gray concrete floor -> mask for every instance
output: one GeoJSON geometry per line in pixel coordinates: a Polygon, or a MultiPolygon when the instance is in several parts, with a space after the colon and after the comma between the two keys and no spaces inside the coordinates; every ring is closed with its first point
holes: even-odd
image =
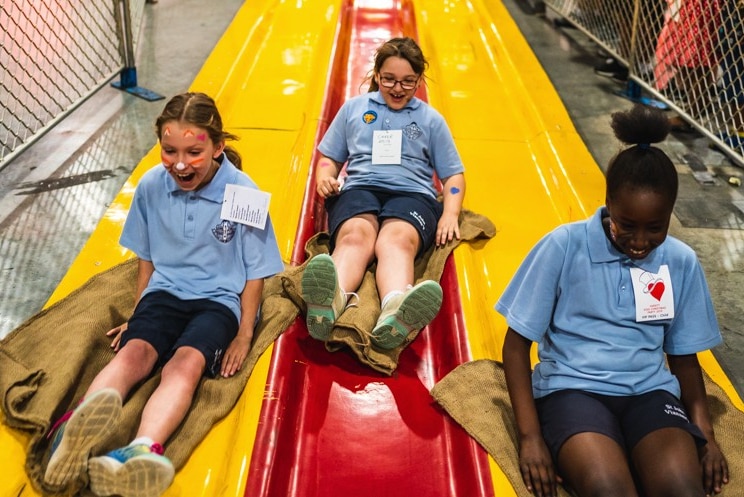
{"type": "MultiPolygon", "coordinates": [[[[94,228],[105,209],[144,154],[156,143],[152,125],[164,102],[149,102],[107,86],[0,172],[0,338],[41,309],[94,228]]],[[[744,282],[744,215],[735,205],[744,205],[742,194],[724,181],[730,176],[744,175],[725,156],[708,148],[707,140],[695,134],[671,136],[664,146],[678,167],[681,179],[680,195],[671,232],[697,250],[706,272],[725,342],[714,353],[741,395],[744,391],[744,305],[740,297],[744,282]],[[696,156],[715,177],[714,184],[701,184],[695,178],[685,156],[696,156]]],[[[578,130],[601,169],[620,148],[609,127],[610,113],[630,107],[632,103],[616,94],[622,87],[593,73],[592,67],[601,61],[595,45],[576,29],[556,28],[548,16],[531,12],[530,0],[504,0],[507,6],[554,84],[578,130]]],[[[168,97],[186,90],[243,0],[222,0],[210,3],[208,10],[200,0],[162,0],[146,6],[145,21],[137,58],[139,85],[168,97]]]]}

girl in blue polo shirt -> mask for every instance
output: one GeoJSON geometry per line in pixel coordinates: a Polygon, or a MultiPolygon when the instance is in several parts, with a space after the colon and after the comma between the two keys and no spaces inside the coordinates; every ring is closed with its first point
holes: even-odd
{"type": "Polygon", "coordinates": [[[414,286],[414,260],[433,244],[442,245],[459,237],[458,219],[465,191],[464,168],[447,125],[442,116],[426,103],[415,97],[416,90],[423,82],[427,62],[418,45],[410,38],[393,38],[378,48],[371,73],[369,92],[351,99],[342,106],[318,147],[322,156],[316,167],[316,192],[325,200],[331,243],[331,255],[318,255],[309,262],[303,274],[302,293],[307,306],[307,327],[312,337],[326,341],[329,337],[334,323],[347,307],[350,297],[359,287],[369,265],[376,260],[376,282],[381,301],[381,314],[371,334],[372,344],[384,349],[393,349],[404,343],[409,335],[427,325],[439,311],[443,292],[436,281],[426,280],[414,286]],[[443,203],[438,202],[433,179],[435,173],[442,183],[443,203]],[[343,182],[338,179],[345,162],[347,173],[343,182]]]}
{"type": "Polygon", "coordinates": [[[284,270],[270,219],[263,229],[223,219],[221,211],[227,185],[258,188],[242,170],[239,153],[224,142],[235,137],[222,129],[222,119],[211,97],[200,93],[185,93],[172,98],[156,121],[156,131],[160,142],[162,165],[145,172],[137,187],[120,241],[139,258],[136,307],[130,321],[111,331],[117,353],[94,379],[81,403],[58,423],[45,476],[46,483],[59,488],[80,477],[87,467],[91,490],[98,496],[157,497],[169,486],[175,473],[172,464],[163,454],[163,445],[179,426],[189,408],[202,375],[231,377],[239,370],[250,349],[265,278],[284,270]],[[161,365],[161,380],[144,407],[135,441],[130,445],[99,456],[94,452],[114,433],[127,394],[161,365]]]}
{"type": "Polygon", "coordinates": [[[649,495],[702,496],[719,493],[728,479],[728,465],[716,441],[706,401],[703,379],[696,353],[720,344],[721,338],[704,274],[693,249],[667,234],[679,183],[674,165],[662,150],[650,144],[665,140],[670,126],[662,112],[639,105],[628,111],[613,114],[612,126],[618,139],[629,145],[610,162],[606,177],[606,204],[587,220],[560,226],[543,238],[528,255],[495,307],[509,322],[503,349],[504,372],[518,428],[520,465],[525,484],[536,497],[557,496],[556,485],[561,482],[579,496],[606,495],[649,495]],[[537,342],[539,362],[530,373],[531,342],[537,342]]]}

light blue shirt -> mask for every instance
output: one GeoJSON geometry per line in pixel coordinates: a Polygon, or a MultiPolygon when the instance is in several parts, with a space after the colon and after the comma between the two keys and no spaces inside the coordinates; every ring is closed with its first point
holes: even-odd
{"type": "Polygon", "coordinates": [[[240,321],[240,296],[247,281],[264,278],[284,270],[271,222],[268,218],[264,230],[220,219],[225,186],[230,183],[257,189],[254,182],[244,173],[236,168],[223,153],[221,165],[210,183],[198,191],[188,192],[181,190],[162,165],[157,166],[145,173],[138,184],[120,239],[120,244],[133,251],[139,258],[153,263],[155,270],[143,295],[156,291],[165,291],[183,300],[189,300],[205,298],[226,305],[240,321]]]}
{"type": "Polygon", "coordinates": [[[404,192],[416,192],[429,195],[436,198],[437,194],[432,180],[434,171],[441,180],[463,172],[464,168],[449,129],[443,117],[432,107],[415,97],[400,111],[390,109],[379,92],[371,92],[349,99],[339,110],[318,147],[321,153],[339,163],[347,162],[347,175],[342,190],[358,187],[377,187],[404,192]],[[373,134],[374,130],[402,130],[401,164],[372,164],[373,134]]]}
{"type": "Polygon", "coordinates": [[[694,251],[680,241],[670,236],[644,259],[633,261],[613,247],[605,235],[601,221],[607,210],[601,208],[588,220],[560,226],[543,238],[530,252],[496,305],[496,309],[505,316],[510,327],[531,341],[538,342],[539,360],[532,375],[533,395],[538,398],[558,390],[577,389],[608,395],[633,395],[661,389],[680,397],[679,383],[666,366],[664,354],[685,355],[706,350],[720,343],[721,337],[704,274],[694,251]],[[671,320],[636,322],[635,298],[629,270],[635,266],[656,275],[661,265],[668,265],[673,290],[675,315],[671,320]]]}

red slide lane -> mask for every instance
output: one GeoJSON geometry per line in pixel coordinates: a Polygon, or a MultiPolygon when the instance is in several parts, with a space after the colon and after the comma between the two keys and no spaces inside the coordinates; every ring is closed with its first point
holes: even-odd
{"type": "MultiPolygon", "coordinates": [[[[443,275],[444,302],[437,317],[400,356],[399,366],[393,377],[384,376],[361,364],[347,352],[328,353],[322,343],[310,337],[300,317],[275,343],[245,494],[250,497],[399,497],[494,496],[486,453],[433,402],[428,390],[454,367],[470,359],[460,305],[458,284],[453,261],[450,257],[443,275]]],[[[344,99],[359,92],[359,84],[368,72],[374,51],[382,41],[395,36],[417,36],[412,2],[404,0],[374,1],[345,0],[340,16],[334,55],[317,140],[321,138],[344,99]]],[[[292,262],[299,265],[304,259],[304,244],[316,232],[323,229],[325,218],[322,203],[317,201],[313,171],[310,172],[292,262]]],[[[425,90],[417,96],[426,100],[425,90]]]]}

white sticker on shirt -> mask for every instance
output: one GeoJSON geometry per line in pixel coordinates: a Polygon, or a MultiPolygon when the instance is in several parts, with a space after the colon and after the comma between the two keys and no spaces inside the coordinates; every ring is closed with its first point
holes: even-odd
{"type": "Polygon", "coordinates": [[[227,184],[225,190],[221,213],[221,218],[227,220],[259,228],[263,230],[267,219],[271,194],[252,188],[231,184],[227,184]]]}
{"type": "Polygon", "coordinates": [[[402,146],[402,130],[374,130],[373,135],[372,158],[372,164],[401,164],[402,146]]]}
{"type": "Polygon", "coordinates": [[[631,279],[634,291],[636,310],[636,322],[663,320],[668,320],[674,318],[674,307],[673,290],[668,265],[662,265],[657,275],[636,267],[630,268],[631,279]]]}

